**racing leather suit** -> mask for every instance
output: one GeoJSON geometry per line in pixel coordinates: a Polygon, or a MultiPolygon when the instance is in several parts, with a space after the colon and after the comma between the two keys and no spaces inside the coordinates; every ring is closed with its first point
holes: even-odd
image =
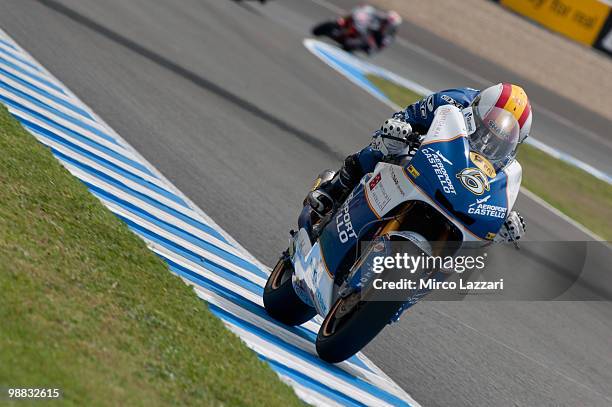
{"type": "MultiPolygon", "coordinates": [[[[333,209],[336,202],[342,202],[364,175],[373,171],[378,162],[394,162],[412,155],[419,149],[421,139],[420,135],[426,134],[434,118],[434,113],[438,107],[450,104],[462,109],[469,107],[481,91],[470,88],[457,88],[445,90],[432,94],[396,113],[378,130],[374,132],[372,142],[357,153],[348,156],[332,180],[322,184],[308,194],[307,201],[318,214],[323,215],[333,209]],[[393,131],[397,131],[399,126],[401,133],[391,136],[392,140],[390,145],[387,139],[393,131]],[[405,141],[398,143],[396,139],[398,135],[404,137],[405,141]]],[[[524,219],[516,211],[511,211],[507,216],[505,224],[499,232],[495,241],[510,241],[519,240],[524,233],[525,227],[524,219]]],[[[500,170],[514,160],[515,152],[495,169],[500,170]]]]}

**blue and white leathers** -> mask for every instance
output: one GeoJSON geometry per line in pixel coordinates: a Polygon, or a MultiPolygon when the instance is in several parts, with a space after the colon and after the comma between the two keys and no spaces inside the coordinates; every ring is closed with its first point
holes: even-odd
{"type": "Polygon", "coordinates": [[[471,105],[474,100],[481,91],[470,88],[457,88],[453,89],[443,90],[432,94],[409,106],[395,115],[400,117],[411,125],[415,131],[422,133],[426,132],[432,124],[435,115],[435,111],[441,106],[448,105],[453,105],[461,110],[471,105]]]}
{"type": "Polygon", "coordinates": [[[292,243],[291,258],[294,265],[293,284],[296,292],[304,302],[315,307],[320,316],[326,316],[335,300],[334,277],[336,273],[352,265],[351,260],[359,239],[360,231],[403,203],[411,201],[422,201],[436,210],[454,224],[461,234],[462,240],[486,243],[492,240],[501,227],[515,202],[520,187],[521,167],[515,160],[499,172],[485,158],[470,151],[464,117],[461,111],[456,106],[448,104],[438,108],[421,147],[410,161],[401,166],[383,162],[376,163],[372,172],[365,175],[323,230],[316,242],[311,242],[307,228],[301,226],[292,243]]]}
{"type": "MultiPolygon", "coordinates": [[[[410,124],[413,130],[421,134],[425,134],[431,126],[437,109],[442,106],[448,105],[452,105],[461,110],[471,105],[471,104],[481,91],[471,88],[455,88],[434,93],[420,100],[400,111],[395,113],[392,117],[410,124]]],[[[377,163],[383,160],[385,153],[378,148],[376,142],[374,142],[358,152],[358,159],[363,173],[368,173],[373,171],[377,163]]],[[[376,141],[377,136],[381,132],[376,132],[374,139],[376,141]]]]}

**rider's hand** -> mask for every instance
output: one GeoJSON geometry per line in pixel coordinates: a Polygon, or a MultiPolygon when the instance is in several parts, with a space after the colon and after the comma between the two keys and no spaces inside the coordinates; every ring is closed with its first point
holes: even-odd
{"type": "Polygon", "coordinates": [[[413,148],[414,136],[411,125],[408,123],[398,119],[392,118],[385,121],[378,132],[371,145],[374,149],[381,151],[385,155],[395,155],[404,153],[407,147],[411,149],[413,148]]]}
{"type": "Polygon", "coordinates": [[[511,242],[520,240],[524,234],[526,229],[526,225],[523,217],[516,211],[511,211],[504,224],[493,241],[498,242],[511,242]]]}

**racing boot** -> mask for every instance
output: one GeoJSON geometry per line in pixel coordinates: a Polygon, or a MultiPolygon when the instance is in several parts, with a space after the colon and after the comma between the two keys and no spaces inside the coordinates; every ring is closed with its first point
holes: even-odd
{"type": "Polygon", "coordinates": [[[322,174],[327,174],[328,179],[324,181],[322,177],[319,177],[313,188],[306,198],[306,203],[310,205],[320,218],[325,217],[341,203],[345,200],[349,193],[359,181],[362,176],[356,153],[346,158],[342,167],[335,173],[328,170],[322,174]],[[329,178],[330,173],[334,175],[329,178]]]}

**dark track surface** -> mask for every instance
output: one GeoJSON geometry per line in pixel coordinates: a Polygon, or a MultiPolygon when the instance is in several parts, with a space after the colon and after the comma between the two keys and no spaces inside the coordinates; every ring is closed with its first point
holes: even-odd
{"type": "MultiPolygon", "coordinates": [[[[228,0],[192,0],[157,2],[146,0],[64,0],[60,1],[6,0],[0,4],[0,25],[93,109],[229,233],[265,263],[270,264],[286,243],[286,230],[293,224],[307,187],[319,169],[338,167],[341,157],[367,144],[370,131],[389,115],[388,108],[348,82],[307,52],[301,44],[313,22],[331,16],[329,11],[307,0],[278,1],[261,8],[257,3],[238,3],[228,0]]],[[[612,405],[612,343],[612,308],[609,303],[513,303],[425,303],[418,305],[368,347],[365,353],[423,405],[612,405]]],[[[415,69],[414,79],[431,88],[460,85],[481,86],[468,79],[449,76],[448,68],[427,60],[416,61],[410,50],[398,44],[376,60],[395,71],[415,69]]],[[[587,240],[587,236],[523,195],[517,205],[528,220],[530,237],[536,240],[587,240]]],[[[596,140],[594,144],[578,143],[588,149],[602,151],[596,140]]],[[[435,50],[448,45],[418,44],[435,50]]]]}

